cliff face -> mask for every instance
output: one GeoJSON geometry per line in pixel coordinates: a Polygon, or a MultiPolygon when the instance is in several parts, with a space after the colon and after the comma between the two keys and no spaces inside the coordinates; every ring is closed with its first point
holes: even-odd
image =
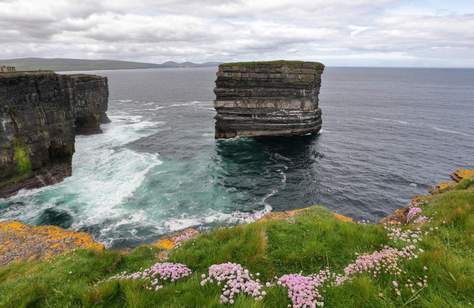
{"type": "Polygon", "coordinates": [[[269,62],[257,62],[229,63],[220,65],[217,74],[216,87],[214,91],[216,95],[214,106],[217,112],[216,119],[215,138],[232,138],[238,136],[285,136],[313,134],[319,132],[322,123],[321,118],[321,111],[318,107],[318,97],[324,65],[316,62],[286,61],[273,61],[269,62]]]}
{"type": "Polygon", "coordinates": [[[76,132],[100,132],[100,121],[106,118],[105,111],[107,107],[107,79],[97,76],[77,76],[59,75],[52,72],[21,72],[0,74],[0,198],[11,195],[23,188],[35,188],[56,183],[71,175],[71,164],[76,132]],[[93,121],[88,119],[98,119],[93,121]]]}
{"type": "Polygon", "coordinates": [[[69,78],[49,72],[33,73],[0,74],[0,119],[2,124],[0,128],[0,197],[9,195],[22,188],[34,188],[58,182],[71,174],[71,161],[74,150],[74,116],[72,106],[71,84],[69,78]]]}
{"type": "Polygon", "coordinates": [[[108,106],[108,81],[106,77],[91,75],[80,74],[76,75],[68,75],[71,78],[74,100],[73,104],[75,116],[75,128],[77,134],[92,134],[101,132],[100,125],[102,123],[107,123],[110,121],[107,116],[106,113],[108,106]]]}

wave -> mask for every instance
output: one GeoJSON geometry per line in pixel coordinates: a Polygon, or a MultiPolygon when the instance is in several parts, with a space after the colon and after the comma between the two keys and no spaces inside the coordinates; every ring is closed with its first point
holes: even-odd
{"type": "Polygon", "coordinates": [[[87,136],[77,136],[76,141],[76,151],[72,161],[73,174],[62,182],[54,185],[28,191],[24,191],[6,200],[7,203],[22,202],[25,206],[20,210],[7,207],[6,212],[2,214],[2,218],[13,219],[19,219],[33,224],[44,209],[53,207],[67,211],[73,214],[74,220],[72,227],[77,229],[87,225],[99,223],[103,220],[122,216],[123,212],[119,205],[132,196],[135,190],[142,185],[149,171],[162,163],[158,154],[136,152],[126,147],[127,144],[155,132],[159,122],[140,121],[142,117],[129,115],[111,115],[112,123],[103,125],[103,134],[87,136]]]}
{"type": "Polygon", "coordinates": [[[375,117],[377,118],[370,118],[377,121],[380,121],[394,123],[404,125],[409,125],[410,123],[406,121],[399,120],[386,118],[379,118],[375,117]]]}
{"type": "Polygon", "coordinates": [[[189,101],[191,102],[176,103],[166,106],[169,107],[179,107],[192,106],[201,104],[205,103],[209,103],[208,102],[196,101],[189,101]]]}
{"type": "Polygon", "coordinates": [[[135,110],[138,111],[142,112],[145,111],[156,111],[167,108],[164,106],[157,106],[153,108],[142,108],[135,110]]]}
{"type": "MultiPolygon", "coordinates": [[[[450,129],[444,128],[439,127],[434,125],[419,124],[414,126],[423,127],[428,127],[436,131],[446,133],[460,135],[468,137],[472,137],[472,135],[466,133],[450,129]]],[[[399,124],[404,125],[411,125],[409,122],[405,121],[392,119],[384,118],[370,118],[377,121],[381,121],[399,124]]]]}
{"type": "Polygon", "coordinates": [[[460,135],[468,137],[472,137],[472,135],[466,134],[466,133],[453,130],[442,128],[435,126],[431,126],[429,127],[436,131],[441,132],[452,134],[460,135]]]}
{"type": "MultiPolygon", "coordinates": [[[[264,208],[260,210],[252,212],[243,212],[237,211],[230,213],[225,213],[213,210],[209,210],[208,212],[192,216],[185,216],[168,219],[164,224],[166,230],[164,233],[176,232],[190,227],[205,226],[216,224],[234,224],[249,223],[257,220],[261,218],[272,210],[271,205],[265,202],[264,208]]],[[[265,197],[265,200],[275,193],[277,192],[274,190],[265,197]]]]}

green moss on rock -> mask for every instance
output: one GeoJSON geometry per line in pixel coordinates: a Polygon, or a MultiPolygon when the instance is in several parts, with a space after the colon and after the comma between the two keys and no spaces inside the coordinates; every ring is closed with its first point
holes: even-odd
{"type": "Polygon", "coordinates": [[[32,166],[28,151],[28,147],[20,140],[16,140],[14,146],[14,158],[15,162],[16,162],[18,175],[22,175],[30,173],[31,171],[32,166]]]}
{"type": "Polygon", "coordinates": [[[219,66],[221,68],[232,67],[236,67],[255,68],[260,66],[273,67],[277,67],[286,66],[292,68],[300,68],[304,67],[305,68],[324,69],[324,64],[319,62],[303,61],[277,60],[272,61],[261,61],[239,62],[234,62],[224,63],[219,66]]]}

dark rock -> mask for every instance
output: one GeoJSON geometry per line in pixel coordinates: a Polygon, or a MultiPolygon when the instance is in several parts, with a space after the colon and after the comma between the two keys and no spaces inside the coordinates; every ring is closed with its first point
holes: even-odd
{"type": "Polygon", "coordinates": [[[100,124],[110,122],[110,121],[106,114],[108,106],[108,82],[106,77],[92,75],[79,74],[75,75],[69,75],[72,83],[74,102],[73,102],[75,118],[75,129],[77,134],[92,134],[101,132],[100,124]]]}
{"type": "Polygon", "coordinates": [[[315,134],[322,128],[321,111],[318,107],[318,97],[324,65],[316,62],[288,61],[271,61],[269,62],[256,62],[228,63],[220,65],[217,74],[216,87],[214,91],[216,95],[214,106],[217,111],[215,133],[216,138],[231,138],[239,136],[287,136],[315,134]]]}
{"type": "Polygon", "coordinates": [[[58,182],[71,174],[71,162],[74,151],[75,136],[74,131],[74,115],[72,105],[71,83],[68,77],[49,72],[0,74],[0,198],[10,195],[22,188],[34,188],[58,182]]]}
{"type": "Polygon", "coordinates": [[[53,208],[48,208],[41,214],[38,221],[38,225],[51,225],[58,226],[64,228],[68,228],[72,225],[73,219],[71,215],[67,212],[62,210],[58,210],[53,208]]]}
{"type": "Polygon", "coordinates": [[[71,165],[76,133],[91,133],[100,132],[100,123],[107,120],[106,114],[108,93],[107,86],[107,78],[89,75],[61,75],[46,71],[32,72],[0,73],[0,198],[9,196],[24,188],[29,189],[53,184],[61,181],[66,177],[71,175],[71,165]]]}

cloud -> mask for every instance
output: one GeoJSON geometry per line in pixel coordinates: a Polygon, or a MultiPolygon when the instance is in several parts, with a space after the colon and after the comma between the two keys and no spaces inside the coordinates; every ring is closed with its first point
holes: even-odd
{"type": "Polygon", "coordinates": [[[474,12],[454,10],[447,4],[443,7],[419,7],[407,6],[405,0],[280,0],[264,1],[242,0],[206,0],[200,1],[178,0],[113,0],[93,1],[53,0],[0,0],[0,58],[39,56],[44,57],[106,58],[156,62],[169,60],[182,61],[218,61],[286,58],[293,59],[321,60],[330,65],[369,65],[474,66],[474,12]]]}

